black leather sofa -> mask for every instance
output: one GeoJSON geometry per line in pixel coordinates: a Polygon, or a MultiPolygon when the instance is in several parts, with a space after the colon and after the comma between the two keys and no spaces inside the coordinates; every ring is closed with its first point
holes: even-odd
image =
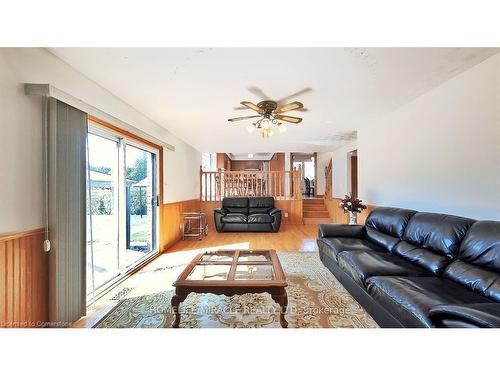
{"type": "Polygon", "coordinates": [[[275,207],[273,197],[240,197],[236,198],[223,198],[222,204],[222,208],[214,210],[215,227],[218,232],[278,232],[281,224],[281,210],[275,207]]]}
{"type": "Polygon", "coordinates": [[[500,327],[500,221],[476,221],[466,218],[442,214],[418,212],[412,210],[384,207],[376,207],[363,225],[321,224],[317,241],[321,260],[352,295],[382,327],[500,327]]]}

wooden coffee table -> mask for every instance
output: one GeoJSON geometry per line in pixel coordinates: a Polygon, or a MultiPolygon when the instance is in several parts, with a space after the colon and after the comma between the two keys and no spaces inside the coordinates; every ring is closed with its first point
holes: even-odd
{"type": "Polygon", "coordinates": [[[175,319],[172,325],[176,329],[180,322],[180,315],[179,306],[190,293],[209,293],[230,296],[248,293],[261,293],[266,292],[270,294],[275,302],[280,305],[280,324],[284,329],[289,325],[285,318],[288,301],[285,288],[287,285],[284,273],[278,258],[274,250],[221,250],[197,255],[184,270],[173,285],[175,289],[175,294],[172,298],[171,304],[175,314],[175,319]]]}

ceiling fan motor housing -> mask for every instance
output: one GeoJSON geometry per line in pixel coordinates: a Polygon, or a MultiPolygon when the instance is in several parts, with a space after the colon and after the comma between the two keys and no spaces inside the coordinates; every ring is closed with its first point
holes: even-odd
{"type": "Polygon", "coordinates": [[[264,114],[267,115],[269,115],[278,107],[277,102],[269,100],[265,100],[258,103],[257,106],[262,109],[264,114]]]}

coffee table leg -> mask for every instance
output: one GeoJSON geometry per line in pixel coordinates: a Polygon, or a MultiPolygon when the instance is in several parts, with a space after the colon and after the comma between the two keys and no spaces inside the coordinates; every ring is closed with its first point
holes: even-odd
{"type": "Polygon", "coordinates": [[[283,293],[279,295],[273,295],[272,297],[274,301],[280,305],[280,323],[283,328],[287,328],[288,324],[288,323],[285,318],[285,315],[288,303],[288,300],[286,291],[283,291],[283,293]]]}
{"type": "Polygon", "coordinates": [[[175,319],[171,326],[174,328],[178,328],[180,323],[181,313],[180,315],[179,305],[185,300],[187,296],[175,294],[172,298],[171,300],[171,304],[173,311],[175,315],[175,319]]]}

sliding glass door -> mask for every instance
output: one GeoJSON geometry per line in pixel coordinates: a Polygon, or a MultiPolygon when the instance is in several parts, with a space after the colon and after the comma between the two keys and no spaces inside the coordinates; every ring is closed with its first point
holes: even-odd
{"type": "Polygon", "coordinates": [[[134,141],[122,138],[101,129],[90,127],[88,143],[87,239],[87,296],[89,301],[104,290],[120,277],[124,275],[149,256],[157,252],[157,217],[158,213],[157,178],[157,151],[134,141]]]}
{"type": "Polygon", "coordinates": [[[155,247],[156,198],[155,179],[155,154],[135,146],[126,144],[125,149],[126,181],[126,240],[124,264],[127,267],[133,266],[138,261],[152,252],[155,247]]]}

